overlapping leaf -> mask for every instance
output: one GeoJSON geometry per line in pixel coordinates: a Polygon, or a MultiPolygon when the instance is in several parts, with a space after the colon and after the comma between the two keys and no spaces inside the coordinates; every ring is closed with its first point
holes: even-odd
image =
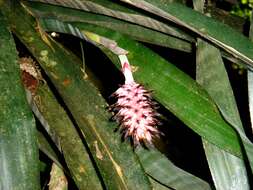
{"type": "Polygon", "coordinates": [[[89,78],[85,78],[78,64],[79,60],[75,56],[71,56],[67,51],[50,39],[42,32],[39,34],[33,27],[35,23],[33,19],[26,14],[20,5],[15,1],[10,8],[6,2],[4,5],[5,12],[8,17],[9,21],[12,25],[15,33],[34,55],[37,59],[52,81],[58,91],[61,95],[65,103],[71,111],[75,120],[81,129],[92,154],[103,178],[105,184],[108,189],[151,189],[150,182],[142,169],[138,160],[132,151],[131,146],[125,143],[122,143],[119,135],[113,132],[116,127],[114,123],[109,123],[107,122],[110,117],[110,114],[104,111],[106,104],[102,97],[100,96],[98,91],[94,87],[89,80],[89,78]],[[25,30],[25,33],[21,32],[25,30]]]}

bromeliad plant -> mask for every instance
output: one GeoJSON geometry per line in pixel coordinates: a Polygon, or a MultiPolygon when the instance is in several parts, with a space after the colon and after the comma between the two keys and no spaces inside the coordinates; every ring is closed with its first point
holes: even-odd
{"type": "MultiPolygon", "coordinates": [[[[37,0],[22,1],[9,0],[0,2],[0,47],[0,81],[1,91],[0,102],[1,108],[0,145],[0,189],[10,190],[37,189],[46,188],[49,183],[49,189],[158,189],[194,190],[213,189],[224,190],[229,189],[244,190],[251,189],[253,165],[253,145],[249,138],[252,134],[245,134],[244,128],[248,130],[250,126],[243,127],[226,69],[223,61],[239,65],[248,71],[249,115],[252,115],[252,89],[253,45],[250,40],[227,25],[205,15],[204,2],[200,0],[193,1],[193,8],[180,3],[157,0],[77,0],[73,1],[37,0]],[[201,137],[201,142],[209,168],[205,173],[211,172],[211,177],[190,173],[191,169],[177,167],[170,159],[173,147],[166,144],[168,136],[159,134],[167,128],[177,128],[177,125],[167,126],[169,120],[164,113],[165,122],[158,128],[159,121],[156,106],[153,102],[149,91],[160,106],[161,113],[170,112],[201,137]],[[196,57],[196,79],[192,78],[152,50],[147,48],[148,44],[164,47],[168,51],[186,52],[196,57]],[[109,58],[110,62],[105,58],[100,62],[101,66],[94,68],[87,57],[98,50],[109,58]],[[108,72],[98,72],[104,63],[110,69],[118,68],[125,77],[125,85],[116,74],[112,78],[108,72]],[[66,48],[75,49],[71,47],[77,40],[93,48],[83,48],[79,57],[66,48]],[[123,85],[118,89],[108,90],[103,80],[99,80],[104,73],[114,81],[109,84],[117,83],[123,85]],[[115,105],[109,105],[107,93],[112,91],[117,99],[115,105]],[[115,132],[117,125],[127,139],[123,142],[120,134],[115,132]],[[118,122],[110,121],[112,115],[107,108],[114,112],[114,117],[118,122]],[[140,142],[155,145],[145,147],[140,142]],[[48,33],[54,32],[55,41],[48,33]],[[135,146],[130,145],[129,138],[133,140],[135,146]],[[69,38],[73,39],[68,43],[63,43],[69,38]],[[68,35],[61,39],[63,33],[68,35]]],[[[179,132],[176,137],[178,141],[187,144],[179,132]]],[[[197,152],[201,154],[202,148],[197,152]]]]}

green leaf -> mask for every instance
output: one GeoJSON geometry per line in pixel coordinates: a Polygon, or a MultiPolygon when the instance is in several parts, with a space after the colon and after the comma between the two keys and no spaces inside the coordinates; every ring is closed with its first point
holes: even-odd
{"type": "Polygon", "coordinates": [[[78,64],[80,61],[74,56],[50,39],[44,34],[42,39],[33,27],[35,23],[16,2],[13,7],[9,7],[8,4],[4,4],[5,11],[11,14],[9,20],[13,27],[12,29],[15,33],[33,54],[37,59],[50,78],[65,102],[82,131],[86,141],[100,172],[107,189],[151,189],[151,185],[140,164],[130,145],[122,142],[119,134],[113,132],[117,124],[108,122],[111,115],[105,110],[106,104],[104,100],[96,89],[91,83],[87,77],[84,77],[82,72],[78,64]]]}
{"type": "Polygon", "coordinates": [[[249,181],[247,175],[246,168],[245,164],[242,159],[240,159],[231,154],[220,149],[213,145],[212,145],[206,141],[203,141],[203,144],[207,158],[209,166],[215,186],[217,190],[231,189],[242,190],[249,190],[250,188],[249,181]]]}
{"type": "Polygon", "coordinates": [[[83,143],[74,126],[66,113],[56,100],[46,83],[38,85],[36,92],[33,97],[31,97],[29,101],[33,111],[42,124],[46,129],[57,147],[61,153],[62,153],[71,175],[79,189],[94,189],[98,190],[103,188],[102,187],[98,177],[95,169],[88,153],[85,148],[83,143]]]}
{"type": "Polygon", "coordinates": [[[252,69],[253,63],[253,46],[249,40],[244,36],[228,26],[216,21],[213,19],[204,15],[185,6],[177,3],[168,3],[164,4],[161,0],[120,0],[122,1],[149,12],[166,19],[183,27],[184,27],[197,34],[202,38],[212,43],[221,48],[232,55],[232,56],[237,57],[241,60],[244,61],[247,67],[252,69]]]}
{"type": "MultiPolygon", "coordinates": [[[[149,29],[145,27],[134,24],[121,20],[116,19],[111,17],[100,15],[68,8],[40,3],[29,2],[25,5],[35,14],[37,18],[47,18],[56,19],[62,21],[81,22],[93,24],[111,29],[120,32],[140,41],[158,45],[175,49],[187,52],[191,52],[192,48],[190,43],[175,37],[153,30],[149,29]]],[[[57,25],[55,28],[57,29],[57,25]]]]}
{"type": "Polygon", "coordinates": [[[20,77],[20,72],[17,54],[14,41],[10,33],[7,29],[7,24],[0,12],[0,47],[1,45],[0,54],[0,90],[1,88],[0,105],[1,109],[0,116],[0,169],[1,173],[0,182],[0,189],[9,190],[36,190],[40,189],[39,172],[39,164],[38,149],[36,135],[35,124],[32,113],[29,108],[26,101],[25,94],[20,77]]]}
{"type": "MultiPolygon", "coordinates": [[[[198,39],[197,59],[196,57],[197,67],[196,76],[197,80],[209,93],[220,109],[226,120],[231,121],[231,125],[239,125],[242,129],[242,126],[232,91],[226,71],[219,50],[212,46],[198,39]]],[[[203,140],[204,149],[206,154],[210,170],[217,190],[229,189],[231,188],[240,190],[245,190],[250,189],[248,178],[246,170],[246,166],[243,160],[238,158],[231,154],[203,140]]]]}
{"type": "Polygon", "coordinates": [[[145,170],[145,172],[155,180],[160,183],[172,189],[183,190],[193,189],[196,190],[211,190],[209,184],[202,180],[197,177],[190,174],[177,167],[163,155],[159,152],[157,150],[153,149],[148,150],[141,147],[138,147],[135,152],[139,157],[139,158],[145,170]]]}

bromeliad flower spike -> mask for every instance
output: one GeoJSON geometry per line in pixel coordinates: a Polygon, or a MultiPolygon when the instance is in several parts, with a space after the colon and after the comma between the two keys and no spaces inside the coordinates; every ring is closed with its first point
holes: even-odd
{"type": "Polygon", "coordinates": [[[111,109],[115,114],[113,118],[120,124],[120,130],[123,134],[124,138],[130,137],[132,139],[135,146],[140,144],[141,142],[152,145],[152,141],[154,136],[159,136],[160,132],[156,128],[159,122],[157,118],[159,115],[156,110],[156,104],[152,100],[150,92],[144,89],[144,87],[134,81],[131,70],[131,67],[125,55],[120,55],[119,57],[121,62],[122,70],[125,77],[125,84],[123,85],[115,92],[111,95],[117,98],[117,102],[111,106],[111,109]]]}

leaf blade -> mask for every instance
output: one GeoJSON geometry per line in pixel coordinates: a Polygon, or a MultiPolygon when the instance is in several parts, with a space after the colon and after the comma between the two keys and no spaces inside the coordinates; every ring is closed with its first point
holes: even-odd
{"type": "MultiPolygon", "coordinates": [[[[237,108],[229,81],[219,50],[212,46],[206,43],[201,40],[198,40],[197,58],[196,59],[197,65],[196,76],[197,80],[209,93],[213,99],[220,109],[226,120],[227,119],[235,125],[239,125],[242,129],[242,126],[237,108]]],[[[245,190],[250,188],[246,168],[244,160],[240,159],[229,153],[224,151],[213,145],[203,140],[203,144],[205,152],[211,172],[217,190],[233,188],[232,189],[240,189],[245,190]]]]}
{"type": "Polygon", "coordinates": [[[165,4],[160,1],[152,0],[120,0],[123,2],[127,3],[144,10],[166,19],[182,26],[190,30],[206,40],[214,44],[223,49],[235,57],[238,56],[238,58],[244,62],[248,68],[248,69],[252,69],[253,65],[253,46],[248,39],[231,28],[208,17],[204,15],[185,6],[178,3],[169,3],[165,4]]]}
{"type": "Polygon", "coordinates": [[[163,155],[161,153],[154,149],[147,150],[141,147],[140,147],[135,151],[138,156],[144,168],[146,173],[154,179],[164,185],[172,189],[183,190],[191,189],[198,190],[211,190],[209,184],[195,176],[188,173],[177,167],[169,160],[163,155]]]}
{"type": "MultiPolygon", "coordinates": [[[[138,25],[134,24],[107,16],[100,15],[82,11],[67,8],[63,7],[58,7],[53,5],[38,3],[30,2],[25,4],[36,16],[36,17],[41,19],[50,17],[50,18],[59,20],[60,21],[82,22],[96,25],[105,27],[113,30],[118,31],[131,37],[134,39],[145,42],[183,51],[186,52],[191,52],[192,48],[191,43],[169,35],[138,25]]],[[[55,26],[56,32],[57,30],[57,26],[55,26]]]]}
{"type": "Polygon", "coordinates": [[[25,94],[20,77],[20,70],[17,61],[18,59],[13,38],[7,28],[7,24],[3,17],[2,13],[0,13],[0,42],[1,46],[0,55],[0,62],[1,66],[0,75],[0,85],[1,89],[0,104],[1,109],[0,118],[0,163],[1,176],[0,181],[0,189],[4,189],[9,190],[13,189],[18,190],[26,189],[31,190],[36,190],[40,189],[39,172],[39,162],[38,151],[34,119],[25,99],[25,94]]]}

